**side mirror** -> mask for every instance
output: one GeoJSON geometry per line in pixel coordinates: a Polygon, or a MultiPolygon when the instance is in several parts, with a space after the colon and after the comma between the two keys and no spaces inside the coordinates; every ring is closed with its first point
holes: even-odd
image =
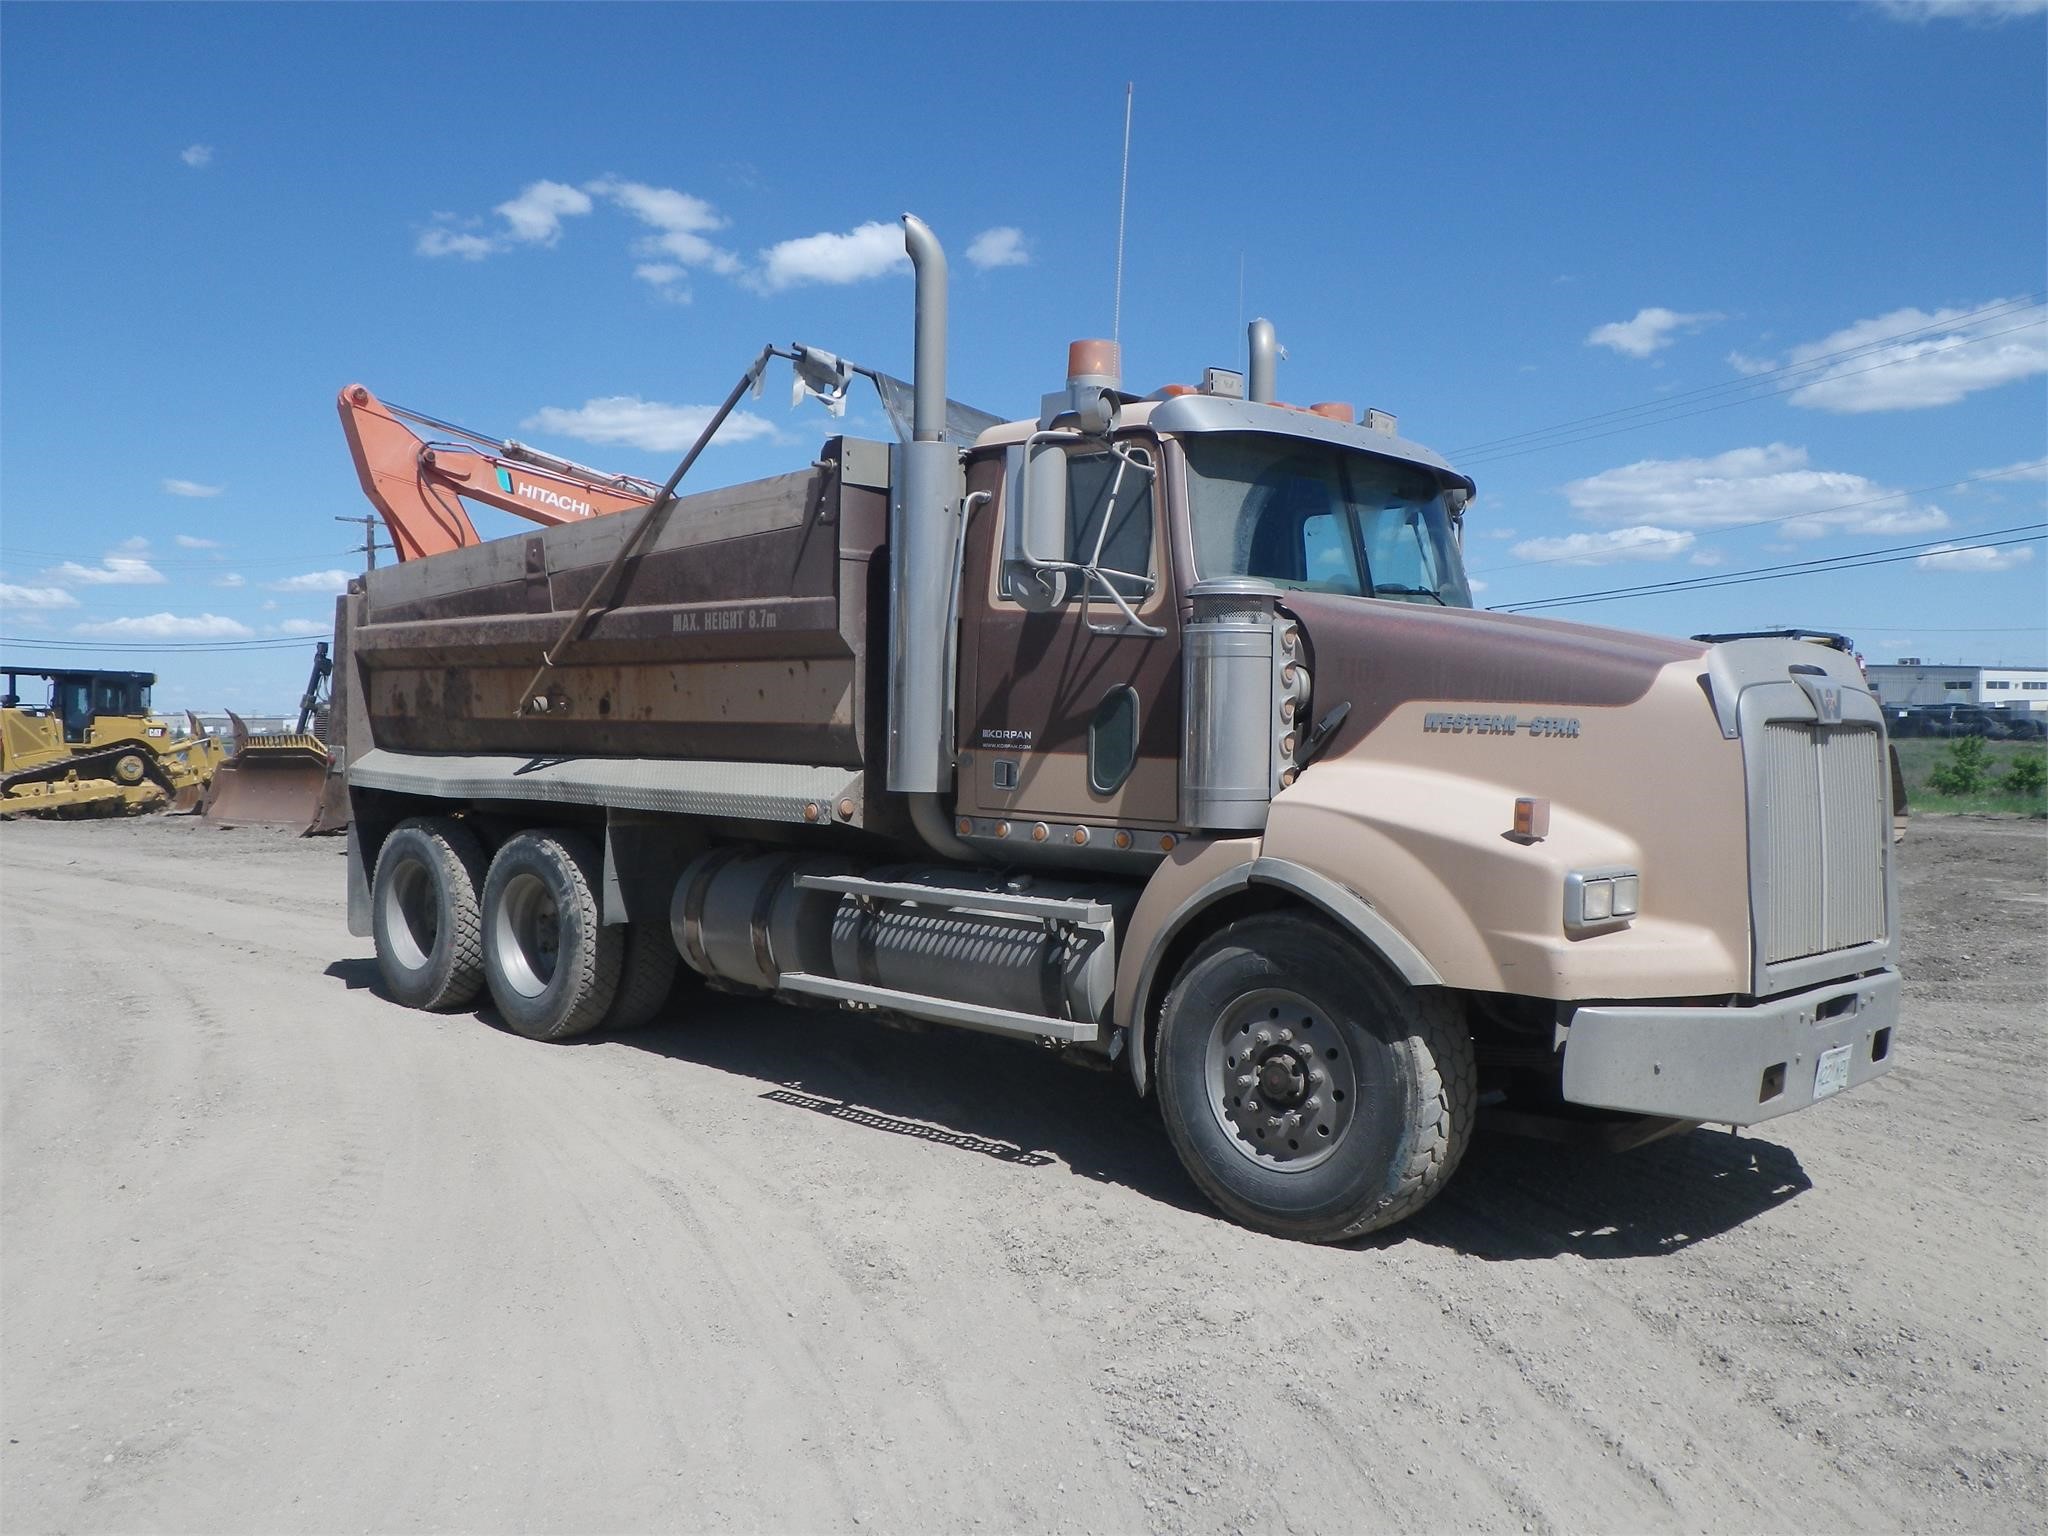
{"type": "Polygon", "coordinates": [[[1067,542],[1068,463],[1064,450],[1055,443],[1043,442],[1011,448],[1008,452],[1003,561],[1009,594],[1029,612],[1049,612],[1066,600],[1069,573],[1057,567],[1068,559],[1067,542]]]}

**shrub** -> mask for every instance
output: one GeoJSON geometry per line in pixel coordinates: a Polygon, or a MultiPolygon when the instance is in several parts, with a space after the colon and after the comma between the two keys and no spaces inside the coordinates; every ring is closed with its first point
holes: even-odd
{"type": "Polygon", "coordinates": [[[1986,787],[1987,776],[1986,745],[1982,736],[1965,736],[1954,740],[1929,775],[1929,786],[1939,793],[1954,796],[1966,796],[1978,793],[1986,787]]]}
{"type": "Polygon", "coordinates": [[[1999,787],[2009,794],[2038,798],[2048,793],[2048,759],[2037,753],[2028,753],[2015,759],[1999,782],[1999,787]]]}

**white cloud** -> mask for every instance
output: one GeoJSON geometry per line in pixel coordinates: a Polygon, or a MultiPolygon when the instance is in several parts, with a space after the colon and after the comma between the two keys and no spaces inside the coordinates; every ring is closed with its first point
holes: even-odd
{"type": "Polygon", "coordinates": [[[451,256],[470,261],[479,261],[501,248],[500,242],[493,237],[459,230],[440,223],[422,231],[416,245],[417,254],[432,257],[451,256]]]}
{"type": "Polygon", "coordinates": [[[636,277],[657,287],[663,287],[674,284],[686,275],[686,268],[674,263],[647,263],[636,266],[634,270],[636,277]]]}
{"type": "Polygon", "coordinates": [[[1700,567],[1711,567],[1723,564],[1726,558],[1723,552],[1716,550],[1695,550],[1689,557],[1689,564],[1700,567]]]}
{"type": "Polygon", "coordinates": [[[511,238],[519,242],[552,245],[559,237],[564,217],[587,215],[591,211],[592,201],[588,194],[574,186],[542,179],[529,184],[514,198],[497,206],[495,210],[508,224],[511,238]]]}
{"type": "Polygon", "coordinates": [[[1517,530],[1512,527],[1496,527],[1483,530],[1483,537],[1499,540],[1508,540],[1517,537],[1517,530]]]}
{"type": "Polygon", "coordinates": [[[2008,570],[2030,562],[2034,554],[2029,546],[1958,548],[1952,545],[1943,545],[1920,556],[1915,562],[1918,568],[1951,572],[1988,573],[2008,570]]]}
{"type": "Polygon", "coordinates": [[[1585,345],[1606,347],[1621,354],[1639,359],[1648,357],[1667,346],[1680,334],[1695,331],[1725,317],[1715,312],[1680,313],[1661,306],[1641,309],[1631,320],[1600,325],[1585,338],[1585,345]]]}
{"type": "Polygon", "coordinates": [[[314,592],[337,595],[344,591],[350,578],[348,570],[330,569],[303,574],[264,584],[269,590],[283,592],[314,592]]]}
{"type": "Polygon", "coordinates": [[[211,485],[181,478],[166,478],[160,481],[160,489],[163,493],[186,498],[209,498],[219,496],[225,487],[218,485],[211,485]]]}
{"type": "MultiPolygon", "coordinates": [[[[725,276],[737,275],[743,265],[737,255],[705,239],[707,233],[727,227],[729,221],[708,201],[678,190],[606,177],[588,184],[587,191],[607,199],[658,232],[635,245],[635,255],[669,259],[654,266],[679,265],[685,268],[705,268],[725,276]]],[[[641,267],[635,273],[660,286],[674,279],[647,278],[648,267],[641,267]]]]}
{"type": "Polygon", "coordinates": [[[289,619],[270,627],[273,633],[286,636],[327,636],[333,631],[333,625],[325,621],[305,619],[289,619]]]}
{"type": "MultiPolygon", "coordinates": [[[[2026,309],[2024,299],[1994,299],[1982,305],[1925,312],[1909,307],[1861,321],[1791,350],[1784,366],[1810,365],[1845,351],[1853,354],[1804,373],[1805,382],[1786,397],[1795,405],[1843,414],[1927,408],[1955,403],[1970,394],[2048,371],[2048,315],[2026,309]],[[1884,339],[1908,332],[1919,333],[1899,342],[1884,339]]],[[[1772,360],[1742,359],[1776,367],[1772,360]]]]}
{"type": "Polygon", "coordinates": [[[1941,20],[1960,20],[1968,22],[1995,24],[2037,14],[2048,9],[2048,0],[1878,0],[1880,9],[1895,19],[1920,24],[1941,20]]]}
{"type": "Polygon", "coordinates": [[[30,608],[46,609],[77,606],[77,598],[61,587],[31,587],[0,582],[0,604],[30,608]]]}
{"type": "Polygon", "coordinates": [[[1598,524],[1650,523],[1681,528],[1712,528],[1794,518],[1781,524],[1785,536],[1813,539],[1831,531],[1892,534],[1932,531],[1949,526],[1949,518],[1939,507],[1889,497],[1887,488],[1858,474],[1811,469],[1805,449],[1775,443],[1760,447],[1739,448],[1708,458],[1641,461],[1568,483],[1563,490],[1578,516],[1598,524]]]}
{"type": "Polygon", "coordinates": [[[851,284],[909,268],[902,230],[891,223],[868,222],[847,233],[823,233],[782,242],[760,251],[760,270],[748,280],[760,292],[773,293],[808,284],[851,284]]]}
{"type": "MultiPolygon", "coordinates": [[[[544,407],[521,423],[524,430],[550,433],[598,444],[624,444],[652,452],[678,452],[690,446],[716,411],[714,407],[645,401],[634,395],[593,399],[578,408],[544,407]]],[[[712,442],[733,443],[774,436],[776,430],[770,421],[742,410],[733,412],[712,442]]]]}
{"type": "Polygon", "coordinates": [[[1488,589],[1488,583],[1478,578],[1468,578],[1467,584],[1470,592],[1474,594],[1480,594],[1488,589]]]}
{"type": "Polygon", "coordinates": [[[1754,376],[1773,371],[1779,366],[1775,361],[1767,357],[1754,357],[1737,350],[1731,350],[1726,357],[1726,362],[1736,371],[1747,376],[1754,376]]]}
{"type": "MultiPolygon", "coordinates": [[[[164,575],[138,554],[109,553],[98,567],[87,567],[74,562],[66,562],[44,573],[50,579],[63,583],[90,585],[142,585],[163,584],[166,580],[164,575]]],[[[128,541],[132,545],[141,541],[128,541]]]]}
{"type": "Polygon", "coordinates": [[[984,270],[1001,267],[1027,265],[1031,258],[1023,232],[1015,227],[1000,226],[988,229],[976,236],[966,249],[966,259],[977,268],[984,270]]]}
{"type": "Polygon", "coordinates": [[[230,572],[217,577],[212,584],[217,587],[231,589],[246,586],[246,578],[239,573],[230,572]]]}
{"type": "Polygon", "coordinates": [[[1667,560],[1687,551],[1696,541],[1693,533],[1644,525],[1621,528],[1601,533],[1575,533],[1558,537],[1531,539],[1515,545],[1511,554],[1524,561],[1552,561],[1576,565],[1596,565],[1626,561],[1667,560]]]}
{"type": "Polygon", "coordinates": [[[587,184],[588,193],[607,198],[645,223],[657,228],[703,233],[726,227],[729,221],[708,201],[674,189],[656,187],[608,176],[587,184]]]}
{"type": "Polygon", "coordinates": [[[183,639],[247,638],[255,634],[249,627],[231,618],[208,613],[196,616],[178,616],[165,611],[155,614],[73,626],[73,634],[165,640],[183,639]]]}
{"type": "Polygon", "coordinates": [[[214,147],[201,143],[195,143],[181,151],[179,157],[184,164],[195,169],[203,168],[210,164],[214,155],[214,147]]]}
{"type": "Polygon", "coordinates": [[[218,541],[180,533],[175,536],[174,541],[178,547],[190,550],[210,550],[222,547],[218,541]]]}

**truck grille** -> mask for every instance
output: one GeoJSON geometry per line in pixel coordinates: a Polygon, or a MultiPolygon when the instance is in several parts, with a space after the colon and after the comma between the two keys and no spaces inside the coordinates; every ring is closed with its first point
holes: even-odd
{"type": "Polygon", "coordinates": [[[1762,828],[1755,909],[1766,964],[1830,952],[1886,937],[1885,861],[1889,839],[1887,780],[1881,734],[1875,729],[1856,727],[1818,728],[1802,722],[1769,721],[1755,749],[1761,753],[1761,801],[1755,809],[1762,828]]]}

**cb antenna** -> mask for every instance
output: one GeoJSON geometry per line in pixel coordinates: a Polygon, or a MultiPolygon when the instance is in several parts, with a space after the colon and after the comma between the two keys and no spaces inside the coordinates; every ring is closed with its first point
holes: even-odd
{"type": "Polygon", "coordinates": [[[1114,289],[1112,339],[1120,345],[1121,290],[1123,274],[1132,110],[1134,83],[1127,81],[1122,168],[1120,188],[1114,289]]]}

